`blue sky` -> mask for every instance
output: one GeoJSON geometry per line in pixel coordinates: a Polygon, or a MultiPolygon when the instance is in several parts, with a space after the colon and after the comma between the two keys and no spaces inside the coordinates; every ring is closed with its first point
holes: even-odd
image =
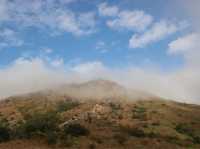
{"type": "Polygon", "coordinates": [[[200,26],[200,1],[198,0],[92,0],[0,0],[0,98],[12,95],[30,92],[46,88],[60,84],[78,81],[84,81],[101,78],[115,81],[122,84],[127,87],[142,90],[167,98],[191,100],[189,101],[199,102],[200,96],[199,92],[200,86],[200,73],[199,69],[200,65],[200,26]]]}
{"type": "Polygon", "coordinates": [[[110,0],[106,1],[98,0],[91,1],[87,0],[64,0],[61,2],[57,0],[47,0],[43,1],[39,0],[30,1],[27,3],[23,0],[19,3],[6,0],[3,0],[1,8],[5,7],[5,12],[0,11],[2,17],[0,27],[1,32],[5,32],[5,30],[12,31],[11,35],[7,37],[4,35],[0,36],[1,40],[1,44],[8,44],[5,46],[0,46],[0,65],[5,66],[11,63],[16,59],[20,57],[24,57],[29,58],[41,56],[47,56],[53,59],[58,58],[63,59],[64,64],[74,60],[85,61],[101,61],[109,67],[125,67],[128,65],[145,65],[148,63],[161,67],[165,67],[165,70],[169,70],[181,67],[183,63],[182,57],[175,55],[169,55],[167,52],[169,43],[182,33],[187,32],[188,28],[185,26],[181,28],[180,22],[186,23],[187,19],[180,15],[173,15],[166,12],[175,12],[172,7],[172,1],[166,1],[164,4],[162,0],[151,1],[141,0],[126,0],[122,1],[118,0],[114,1],[110,0]],[[167,28],[171,26],[177,28],[171,33],[166,33],[152,42],[151,41],[143,47],[130,47],[129,39],[136,34],[140,36],[151,29],[155,23],[159,23],[161,21],[165,22],[167,28]],[[85,22],[81,22],[78,28],[71,31],[70,30],[72,23],[67,19],[73,15],[74,23],[78,23],[78,17],[82,14],[88,14],[87,18],[81,17],[87,21],[85,22]],[[112,21],[118,19],[126,23],[119,26],[116,24],[111,27],[107,25],[107,21],[112,21]],[[117,17],[122,13],[126,11],[129,13],[134,13],[129,18],[117,17]],[[58,22],[54,20],[58,18],[63,14],[67,16],[58,22]],[[111,14],[113,8],[117,10],[116,14],[111,14]],[[140,10],[141,16],[135,12],[140,10]],[[61,13],[56,14],[56,11],[62,11],[61,13]],[[151,17],[152,20],[150,21],[146,17],[151,17]],[[133,19],[132,24],[131,21],[125,19],[133,19]],[[64,21],[67,25],[61,25],[64,21]],[[130,25],[125,26],[129,21],[130,25]],[[35,16],[35,20],[30,18],[35,16]],[[24,11],[20,11],[19,9],[24,9],[24,11]],[[47,19],[41,21],[39,19],[47,19]],[[33,6],[36,8],[29,8],[33,6]],[[3,39],[5,38],[12,38],[10,39],[3,39]],[[108,11],[106,15],[105,11],[108,11]],[[14,15],[13,13],[19,13],[14,15]],[[147,22],[143,21],[147,19],[147,22]],[[135,21],[134,19],[139,19],[135,21]]]}

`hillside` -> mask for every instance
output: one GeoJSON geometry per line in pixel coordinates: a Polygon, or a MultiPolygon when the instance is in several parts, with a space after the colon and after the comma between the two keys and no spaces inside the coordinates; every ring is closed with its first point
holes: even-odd
{"type": "Polygon", "coordinates": [[[130,149],[134,148],[139,149],[182,149],[189,148],[200,149],[200,106],[175,102],[161,99],[157,97],[138,91],[132,91],[128,90],[114,82],[103,80],[97,80],[79,84],[75,84],[65,85],[56,89],[7,98],[7,99],[0,101],[0,149],[48,149],[65,149],[75,149],[79,148],[84,149],[130,149]]]}

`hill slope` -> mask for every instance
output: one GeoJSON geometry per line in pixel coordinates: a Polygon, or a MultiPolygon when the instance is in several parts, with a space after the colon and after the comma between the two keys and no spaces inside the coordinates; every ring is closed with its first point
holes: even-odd
{"type": "Polygon", "coordinates": [[[35,93],[16,97],[12,97],[0,102],[0,148],[14,149],[24,149],[29,148],[36,149],[65,148],[102,149],[106,148],[117,149],[131,148],[158,149],[171,149],[200,148],[200,106],[185,104],[159,99],[153,96],[145,95],[146,100],[137,100],[136,96],[131,96],[125,88],[113,82],[101,80],[80,84],[76,84],[64,86],[58,89],[35,93]],[[100,95],[95,100],[95,90],[100,95]],[[77,97],[75,93],[79,94],[77,97]]]}

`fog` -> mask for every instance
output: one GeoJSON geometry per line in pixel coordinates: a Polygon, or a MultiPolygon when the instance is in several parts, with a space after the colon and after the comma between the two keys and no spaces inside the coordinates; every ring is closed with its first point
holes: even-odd
{"type": "Polygon", "coordinates": [[[29,58],[30,59],[20,58],[16,59],[15,61],[6,67],[0,69],[0,97],[3,98],[14,95],[32,92],[57,86],[68,83],[78,82],[82,82],[95,79],[106,79],[115,81],[129,88],[143,90],[158,96],[183,102],[196,103],[200,103],[200,68],[200,27],[200,14],[199,10],[200,2],[199,0],[192,0],[188,1],[177,0],[177,6],[181,5],[181,10],[186,12],[186,13],[192,21],[191,24],[193,29],[191,33],[179,37],[175,40],[169,43],[168,55],[178,55],[184,57],[184,66],[172,72],[164,72],[157,68],[145,68],[130,66],[122,68],[110,68],[99,61],[85,62],[74,65],[63,64],[55,67],[51,65],[51,62],[45,60],[41,57],[29,58]]]}
{"type": "Polygon", "coordinates": [[[16,60],[13,64],[5,68],[0,71],[0,97],[7,97],[13,95],[27,93],[56,87],[57,86],[69,83],[78,83],[96,79],[106,79],[110,80],[115,81],[124,86],[131,89],[137,89],[151,93],[155,95],[180,101],[185,102],[193,102],[198,103],[199,92],[198,91],[200,84],[198,77],[200,73],[197,71],[194,72],[193,69],[185,68],[179,71],[173,73],[167,74],[162,73],[158,71],[133,67],[131,67],[120,69],[115,69],[106,67],[103,63],[97,61],[93,62],[83,63],[72,66],[65,67],[63,66],[57,67],[53,67],[41,58],[36,58],[32,59],[20,59],[16,60]]]}

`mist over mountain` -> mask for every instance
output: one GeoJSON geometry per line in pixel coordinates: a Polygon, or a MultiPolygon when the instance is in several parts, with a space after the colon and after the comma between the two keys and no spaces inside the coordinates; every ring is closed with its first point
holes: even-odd
{"type": "Polygon", "coordinates": [[[200,0],[87,0],[0,0],[0,149],[136,149],[200,149],[200,42],[200,0]]]}
{"type": "Polygon", "coordinates": [[[60,149],[70,148],[68,149],[81,148],[85,149],[92,148],[100,149],[105,148],[112,148],[119,149],[136,147],[151,148],[158,148],[169,149],[174,148],[181,149],[186,147],[190,147],[195,149],[200,147],[200,126],[198,113],[200,113],[199,106],[195,105],[175,102],[171,100],[167,100],[141,91],[127,89],[115,82],[101,79],[80,83],[67,84],[31,93],[6,98],[0,102],[0,148],[12,149],[13,148],[20,149],[32,148],[51,149],[55,148],[60,149]]]}

